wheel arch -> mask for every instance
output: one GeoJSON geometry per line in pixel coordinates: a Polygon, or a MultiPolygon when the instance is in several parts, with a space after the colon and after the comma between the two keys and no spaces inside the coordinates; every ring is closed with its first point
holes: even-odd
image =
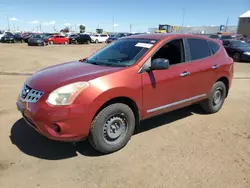
{"type": "Polygon", "coordinates": [[[112,104],[117,103],[122,103],[128,105],[132,110],[135,116],[136,122],[135,121],[136,125],[137,128],[140,122],[140,112],[138,106],[134,100],[128,97],[122,96],[119,97],[116,97],[111,99],[107,101],[98,109],[93,118],[94,119],[99,112],[106,107],[112,104]]]}
{"type": "Polygon", "coordinates": [[[229,90],[229,79],[225,76],[223,76],[219,78],[216,82],[220,81],[224,83],[226,87],[226,98],[228,96],[229,90]]]}

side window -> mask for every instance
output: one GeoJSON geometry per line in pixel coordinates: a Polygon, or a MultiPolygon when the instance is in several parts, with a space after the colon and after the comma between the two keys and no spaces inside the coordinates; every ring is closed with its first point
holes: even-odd
{"type": "Polygon", "coordinates": [[[168,42],[163,46],[153,55],[152,60],[158,58],[164,58],[169,60],[169,64],[172,65],[181,63],[185,62],[184,49],[183,40],[181,39],[178,39],[168,42]]]}
{"type": "Polygon", "coordinates": [[[219,49],[220,48],[219,45],[214,42],[210,41],[207,41],[213,54],[215,54],[219,49]]]}
{"type": "Polygon", "coordinates": [[[192,61],[205,58],[209,56],[210,56],[210,52],[208,44],[206,40],[200,39],[188,39],[189,49],[190,47],[190,53],[191,59],[192,61]]]}

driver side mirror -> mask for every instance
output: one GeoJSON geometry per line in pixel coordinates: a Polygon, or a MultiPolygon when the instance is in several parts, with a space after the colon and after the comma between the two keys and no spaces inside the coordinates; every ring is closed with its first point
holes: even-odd
{"type": "Polygon", "coordinates": [[[161,58],[158,58],[154,59],[151,63],[150,71],[151,70],[164,70],[169,68],[169,60],[167,59],[161,58]]]}

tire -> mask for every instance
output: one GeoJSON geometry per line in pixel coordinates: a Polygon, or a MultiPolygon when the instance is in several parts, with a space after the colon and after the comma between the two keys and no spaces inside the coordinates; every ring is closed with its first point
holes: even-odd
{"type": "Polygon", "coordinates": [[[53,41],[49,41],[49,44],[52,45],[55,43],[53,41]]]}
{"type": "Polygon", "coordinates": [[[236,62],[240,62],[241,60],[241,54],[239,53],[235,53],[233,57],[234,61],[236,62]]]}
{"type": "Polygon", "coordinates": [[[90,44],[90,41],[88,39],[87,44],[90,44]]]}
{"type": "Polygon", "coordinates": [[[105,154],[111,153],[119,150],[125,146],[130,139],[134,132],[135,126],[135,117],[133,112],[131,108],[125,104],[121,103],[116,103],[108,106],[101,110],[92,122],[90,132],[88,139],[91,145],[98,151],[105,154]]]}
{"type": "Polygon", "coordinates": [[[99,43],[99,42],[96,38],[95,43],[99,43]]]}
{"type": "Polygon", "coordinates": [[[217,81],[213,86],[208,98],[200,103],[200,104],[202,108],[206,113],[211,114],[218,112],[222,107],[224,103],[224,101],[226,97],[227,91],[226,87],[224,83],[220,81],[217,81]]]}

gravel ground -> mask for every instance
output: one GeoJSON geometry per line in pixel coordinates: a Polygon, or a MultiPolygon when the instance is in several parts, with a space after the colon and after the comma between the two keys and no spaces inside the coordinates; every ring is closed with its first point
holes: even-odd
{"type": "Polygon", "coordinates": [[[77,60],[90,54],[105,45],[101,44],[36,47],[29,47],[23,44],[0,44],[0,78],[1,88],[0,95],[1,99],[0,114],[0,188],[33,188],[37,187],[50,188],[81,188],[86,187],[90,188],[137,187],[149,188],[160,187],[217,188],[243,188],[250,187],[250,96],[250,64],[244,63],[236,63],[235,70],[235,77],[232,88],[223,108],[219,113],[205,116],[197,105],[173,112],[151,119],[142,122],[139,133],[135,134],[126,147],[119,151],[109,155],[101,156],[91,148],[87,142],[82,142],[75,145],[68,143],[62,143],[49,140],[37,134],[34,130],[27,126],[16,109],[15,102],[21,86],[29,74],[44,67],[68,61],[77,60]]]}

